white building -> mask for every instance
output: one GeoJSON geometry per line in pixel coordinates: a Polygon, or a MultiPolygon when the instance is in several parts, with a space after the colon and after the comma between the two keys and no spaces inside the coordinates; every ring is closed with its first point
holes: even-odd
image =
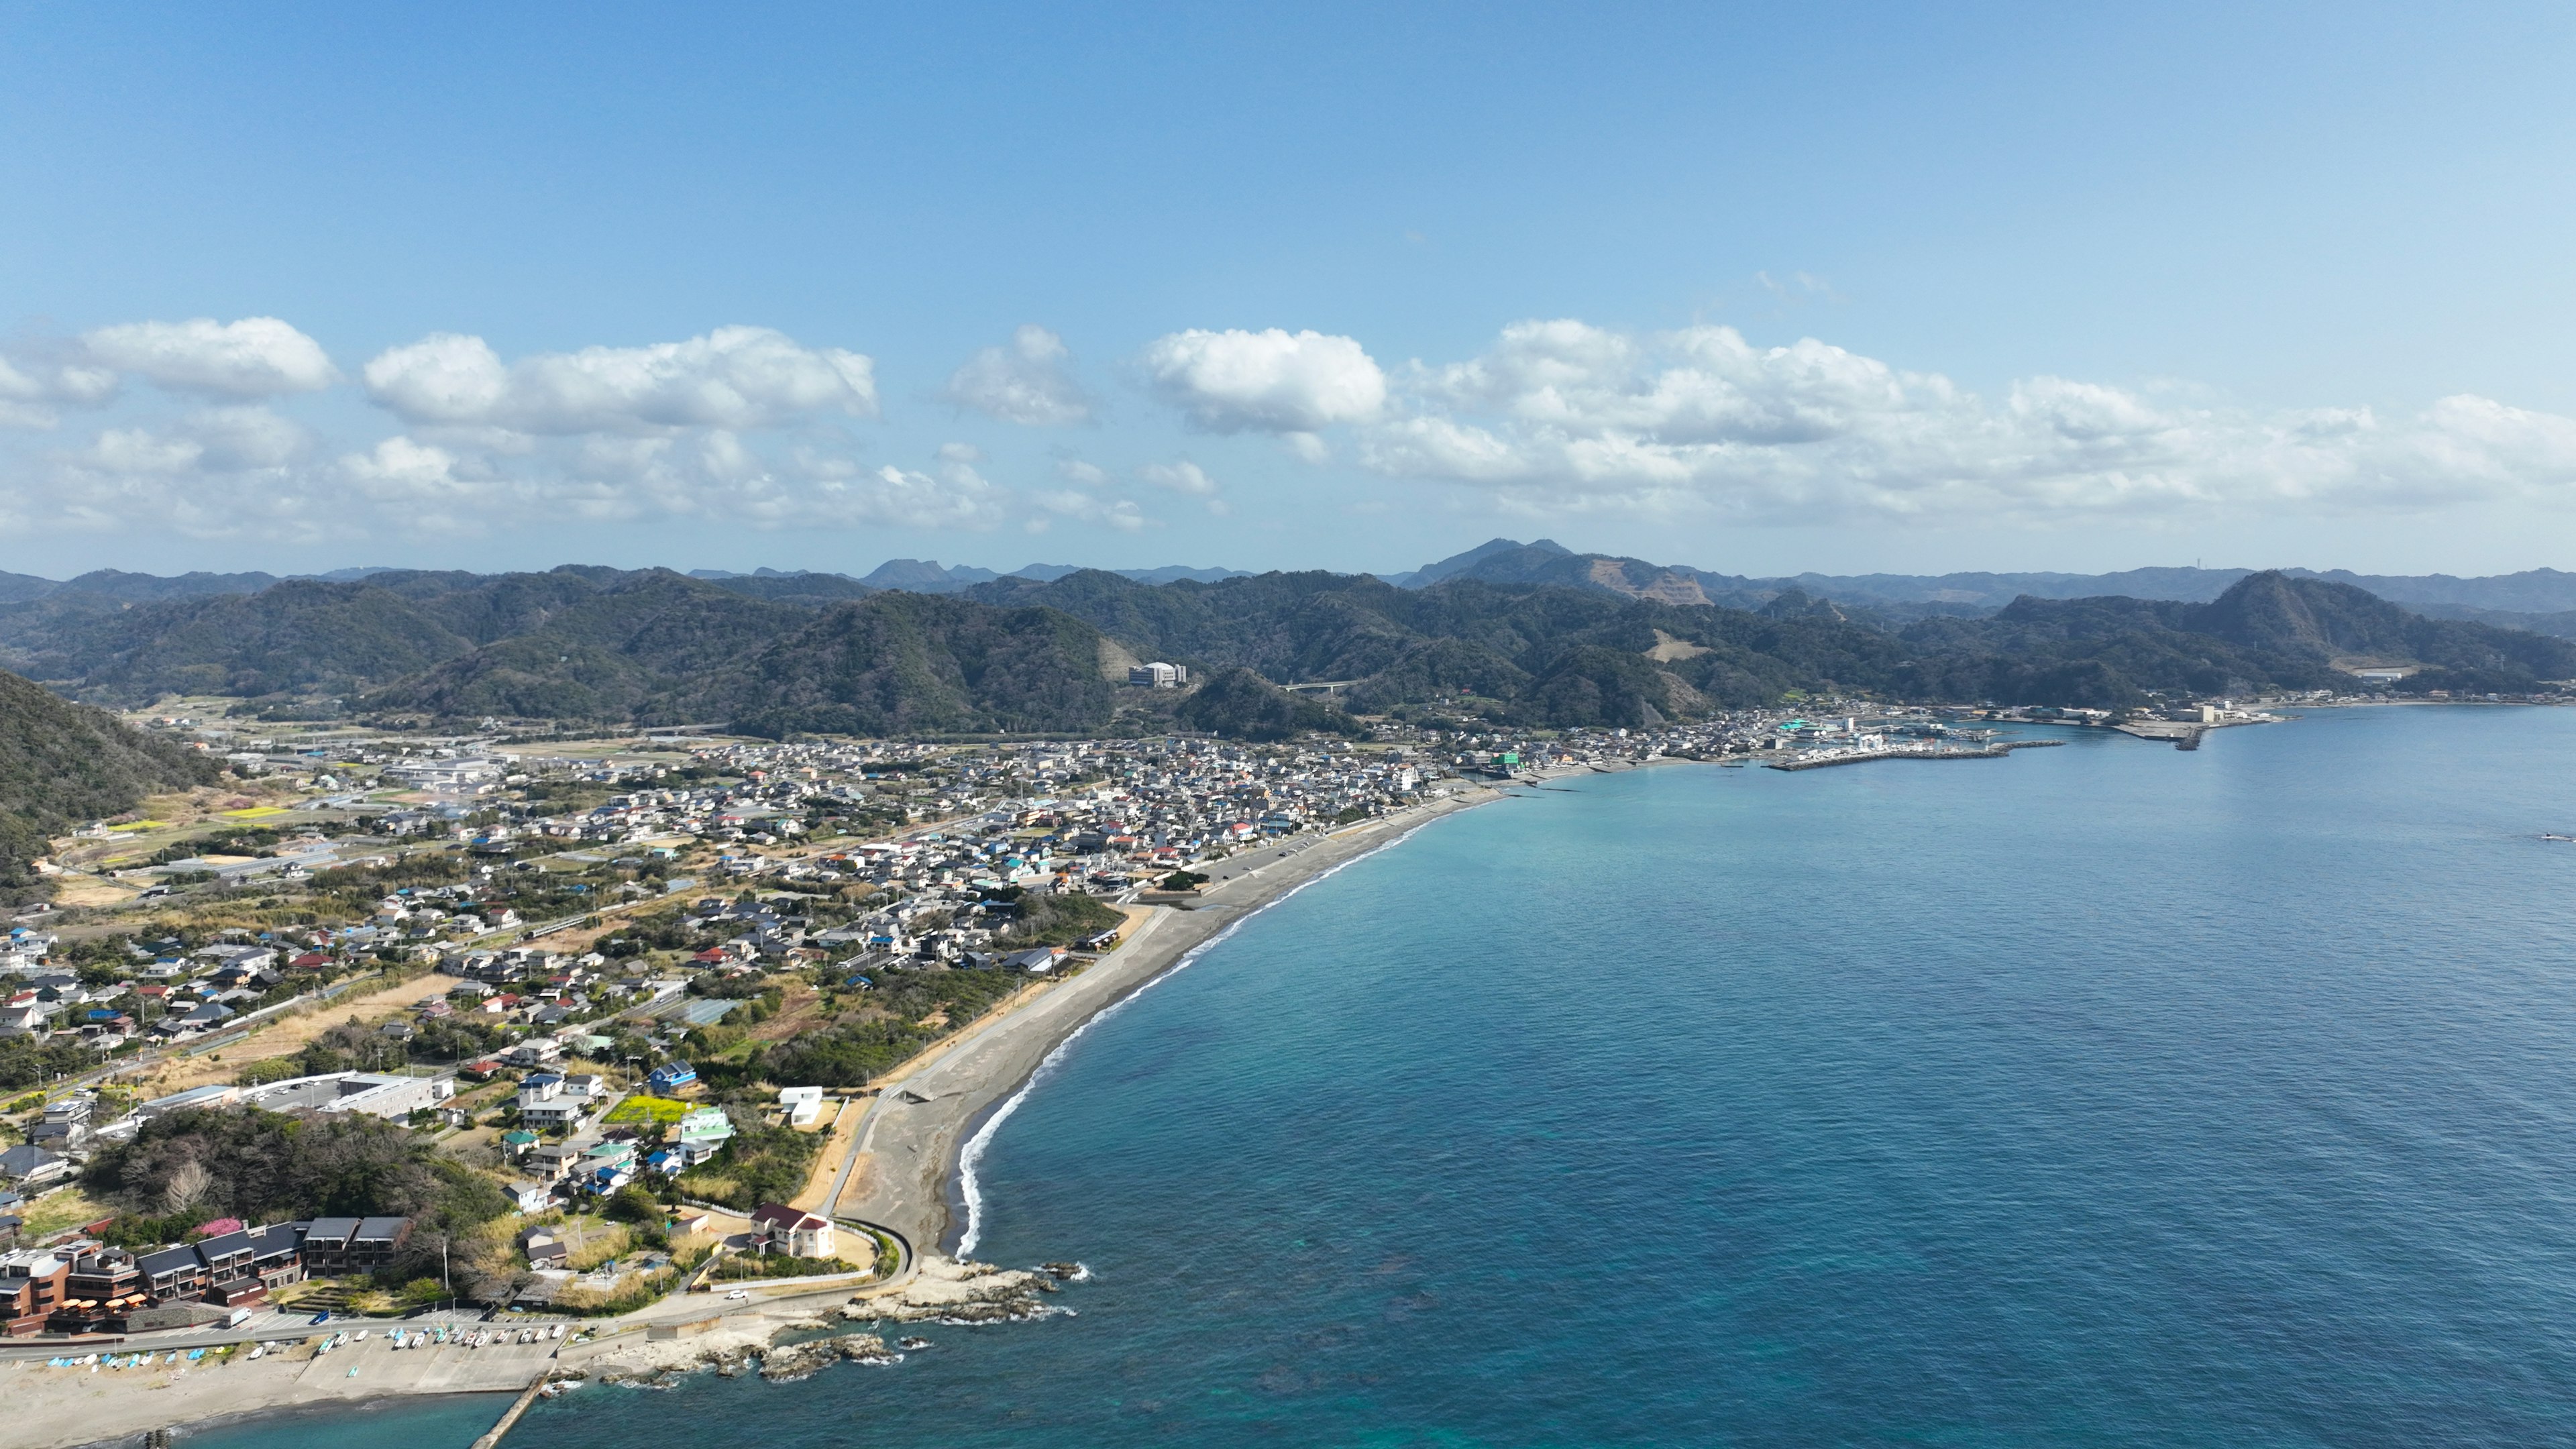
{"type": "Polygon", "coordinates": [[[812,1125],[818,1118],[824,1088],[817,1086],[780,1088],[778,1098],[789,1125],[801,1128],[812,1125]]]}

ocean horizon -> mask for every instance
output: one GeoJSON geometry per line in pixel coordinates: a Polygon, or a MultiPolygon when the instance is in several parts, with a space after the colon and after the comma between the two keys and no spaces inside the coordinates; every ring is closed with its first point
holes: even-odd
{"type": "MultiPolygon", "coordinates": [[[[2409,706],[2315,711],[2285,725],[2220,730],[2190,753],[2096,731],[1997,761],[1883,763],[1795,774],[1688,764],[1567,779],[1440,820],[1270,906],[1084,1031],[993,1126],[976,1162],[976,1257],[1008,1264],[1077,1260],[1092,1270],[1038,1323],[917,1329],[933,1344],[886,1368],[841,1365],[793,1384],[694,1375],[661,1392],[591,1386],[533,1408],[511,1440],[574,1449],[657,1442],[914,1445],[2525,1445],[2576,1439],[2576,1375],[2562,1329],[2576,1309],[2575,981],[2566,883],[2576,847],[2539,838],[2576,827],[2576,711],[2409,706]]],[[[499,1403],[416,1400],[208,1428],[203,1449],[463,1449],[499,1403]]]]}

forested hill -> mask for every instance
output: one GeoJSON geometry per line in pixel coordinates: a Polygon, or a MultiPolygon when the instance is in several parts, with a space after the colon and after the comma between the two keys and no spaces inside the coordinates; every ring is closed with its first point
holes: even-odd
{"type": "Polygon", "coordinates": [[[16,675],[0,673],[0,900],[15,904],[42,893],[31,863],[45,854],[48,840],[88,820],[116,815],[134,808],[148,793],[213,781],[219,768],[206,754],[139,734],[102,710],[70,702],[16,675]]]}
{"type": "Polygon", "coordinates": [[[2353,586],[2270,571],[2247,576],[2209,604],[2110,598],[2051,600],[2023,597],[1987,620],[1927,619],[1903,631],[1922,653],[1920,688],[1930,695],[1982,695],[2020,702],[2115,706],[2135,703],[2142,690],[2205,694],[2248,693],[2265,688],[2350,689],[2356,668],[2388,666],[2412,669],[2406,691],[2526,692],[2545,682],[2576,678],[2576,641],[2480,624],[2420,617],[2353,586]]]}
{"type": "Polygon", "coordinates": [[[1895,630],[1855,620],[1825,601],[1787,590],[1756,610],[1661,602],[1600,589],[1496,584],[1459,576],[1416,589],[1334,574],[1289,574],[1152,588],[1093,571],[1045,584],[1006,579],[969,591],[976,600],[1046,605],[1087,620],[1130,649],[1206,669],[1244,665],[1277,682],[1347,682],[1354,707],[1366,710],[1459,697],[1537,723],[1630,725],[1777,700],[1789,689],[1844,688],[1911,700],[2136,707],[2151,690],[2178,696],[2355,687],[2354,668],[2408,667],[2407,689],[2518,693],[2576,676],[2576,643],[2521,631],[2417,616],[2353,586],[2270,571],[2246,576],[2212,602],[2021,598],[1989,619],[1929,618],[1895,630]]]}
{"type": "Polygon", "coordinates": [[[386,718],[726,724],[761,733],[945,734],[1199,727],[1240,734],[1345,722],[1273,686],[1328,686],[1351,711],[1490,718],[1545,725],[1643,725],[1778,701],[1791,691],[1845,690],[1919,701],[2133,706],[2149,695],[2353,688],[2360,667],[2405,668],[2405,690],[2523,691],[2576,676],[2576,643],[2469,622],[2423,618],[2353,586],[2275,572],[2247,575],[2211,601],[2021,597],[1990,616],[1899,619],[1787,587],[1738,608],[1600,569],[1577,556],[1517,544],[1425,586],[1320,571],[1157,583],[1086,569],[1044,581],[1015,576],[936,594],[877,589],[831,574],[702,580],[667,571],[567,567],[540,574],[377,572],[359,580],[284,580],[252,592],[212,590],[105,606],[70,589],[0,607],[0,658],[78,697],[133,706],[179,692],[251,697],[282,718],[340,714],[386,718]],[[1122,688],[1127,665],[1155,657],[1186,665],[1214,693],[1194,704],[1122,688]],[[1588,582],[1493,581],[1476,568],[1555,570],[1573,558],[1588,582]]]}

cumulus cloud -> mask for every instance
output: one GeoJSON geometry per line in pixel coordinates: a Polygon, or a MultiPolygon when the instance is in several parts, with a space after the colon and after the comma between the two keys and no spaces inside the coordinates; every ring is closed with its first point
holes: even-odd
{"type": "Polygon", "coordinates": [[[2027,378],[1989,402],[1935,374],[1908,372],[1814,339],[1764,349],[1724,326],[1638,336],[1559,319],[1513,325],[1484,356],[1443,367],[1414,364],[1398,382],[1396,404],[1359,431],[1361,464],[1382,474],[1468,485],[1514,511],[1540,515],[1597,512],[1787,523],[1877,521],[2028,522],[2234,509],[2414,507],[2563,491],[2576,480],[2576,421],[2475,398],[2447,398],[2418,416],[2386,422],[2365,409],[2283,412],[2177,403],[2145,392],[2054,377],[2027,378]]]}
{"type": "Polygon", "coordinates": [[[103,402],[116,392],[116,374],[105,368],[79,362],[48,362],[0,357],[0,426],[50,428],[59,422],[58,404],[89,406],[103,402]]]}
{"type": "Polygon", "coordinates": [[[477,492],[483,480],[459,476],[457,457],[444,448],[399,435],[381,441],[370,451],[345,455],[340,461],[341,471],[356,488],[378,500],[412,505],[452,501],[477,492]]]}
{"type": "MultiPolygon", "coordinates": [[[[1031,502],[1046,515],[1081,522],[1096,524],[1127,532],[1141,531],[1147,521],[1136,503],[1127,499],[1104,499],[1089,492],[1067,489],[1040,492],[1031,496],[1031,502]]],[[[1027,521],[1030,532],[1044,532],[1051,519],[1033,514],[1027,521]]]]}
{"type": "Polygon", "coordinates": [[[836,477],[818,480],[776,517],[779,523],[873,524],[929,528],[957,527],[979,530],[997,525],[1007,512],[1007,492],[985,478],[975,466],[981,455],[965,444],[944,445],[931,469],[919,472],[888,465],[845,479],[836,477]]]}
{"type": "Polygon", "coordinates": [[[981,349],[951,376],[941,394],[944,400],[973,409],[1003,421],[1031,426],[1059,426],[1085,422],[1092,416],[1091,401],[1070,373],[1070,354],[1059,336],[1041,326],[1025,325],[1017,328],[1009,345],[981,349]]]}
{"type": "Polygon", "coordinates": [[[693,427],[740,429],[779,428],[823,413],[873,418],[878,408],[871,358],[842,349],[808,349],[776,330],[732,325],[686,341],[625,348],[593,347],[570,353],[542,353],[505,363],[483,338],[443,332],[385,352],[366,363],[362,377],[370,397],[411,424],[502,429],[530,434],[643,433],[693,427]]]}
{"type": "Polygon", "coordinates": [[[1274,327],[1260,332],[1189,330],[1160,337],[1146,347],[1141,362],[1153,389],[1197,426],[1210,431],[1309,434],[1335,424],[1366,421],[1380,413],[1388,394],[1386,375],[1355,339],[1304,331],[1292,334],[1274,327]]]}
{"type": "MultiPolygon", "coordinates": [[[[565,521],[703,520],[759,527],[994,527],[1010,512],[1012,494],[981,476],[973,449],[953,444],[924,469],[862,466],[836,432],[802,426],[826,415],[873,416],[877,401],[870,359],[845,351],[807,348],[772,330],[728,327],[685,342],[502,359],[480,338],[441,333],[375,357],[362,372],[369,393],[411,425],[402,433],[356,449],[325,449],[305,427],[262,406],[238,404],[106,427],[81,447],[15,458],[0,476],[0,523],[35,529],[163,528],[202,538],[252,536],[294,543],[422,530],[462,535],[565,521]]],[[[0,420],[52,426],[56,405],[105,402],[123,370],[180,390],[240,398],[325,384],[336,376],[311,340],[270,318],[235,323],[133,324],[60,341],[43,365],[18,348],[0,367],[0,420]]]]}
{"type": "Polygon", "coordinates": [[[1138,476],[1147,483],[1176,492],[1198,496],[1215,495],[1219,490],[1219,484],[1194,462],[1181,460],[1166,464],[1151,464],[1138,469],[1138,476]]]}
{"type": "MultiPolygon", "coordinates": [[[[922,467],[872,466],[824,447],[762,443],[723,428],[647,437],[601,435],[541,441],[530,454],[494,453],[406,433],[323,457],[308,434],[283,420],[218,409],[165,428],[114,428],[0,486],[0,525],[40,531],[134,531],[148,527],[208,539],[250,537],[303,544],[410,533],[474,538],[513,528],[589,522],[652,522],[776,529],[883,527],[990,529],[1033,511],[1024,498],[982,476],[974,449],[951,444],[922,467]]],[[[1114,504],[1099,515],[1118,527],[1114,504]]]]}
{"type": "Polygon", "coordinates": [[[1079,487],[1098,487],[1106,485],[1110,480],[1109,472],[1099,466],[1077,458],[1063,457],[1056,460],[1055,469],[1059,477],[1079,487]]]}
{"type": "Polygon", "coordinates": [[[172,475],[191,472],[237,473],[283,468],[306,453],[312,440],[305,428],[262,407],[235,407],[204,410],[163,431],[140,427],[103,430],[94,441],[82,461],[107,472],[172,475]]]}
{"type": "Polygon", "coordinates": [[[246,398],[315,391],[330,386],[339,376],[320,344],[288,323],[273,317],[252,317],[227,324],[205,317],[176,323],[152,321],[104,327],[85,334],[81,341],[90,358],[104,367],[138,375],[165,388],[193,393],[246,398]]]}

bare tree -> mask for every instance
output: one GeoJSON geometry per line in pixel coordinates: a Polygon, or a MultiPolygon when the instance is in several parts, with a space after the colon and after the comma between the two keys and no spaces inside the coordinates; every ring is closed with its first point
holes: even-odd
{"type": "Polygon", "coordinates": [[[212,1175],[202,1162],[192,1158],[183,1160],[172,1169],[163,1187],[164,1210],[173,1215],[187,1211],[202,1199],[213,1183],[212,1175]]]}

